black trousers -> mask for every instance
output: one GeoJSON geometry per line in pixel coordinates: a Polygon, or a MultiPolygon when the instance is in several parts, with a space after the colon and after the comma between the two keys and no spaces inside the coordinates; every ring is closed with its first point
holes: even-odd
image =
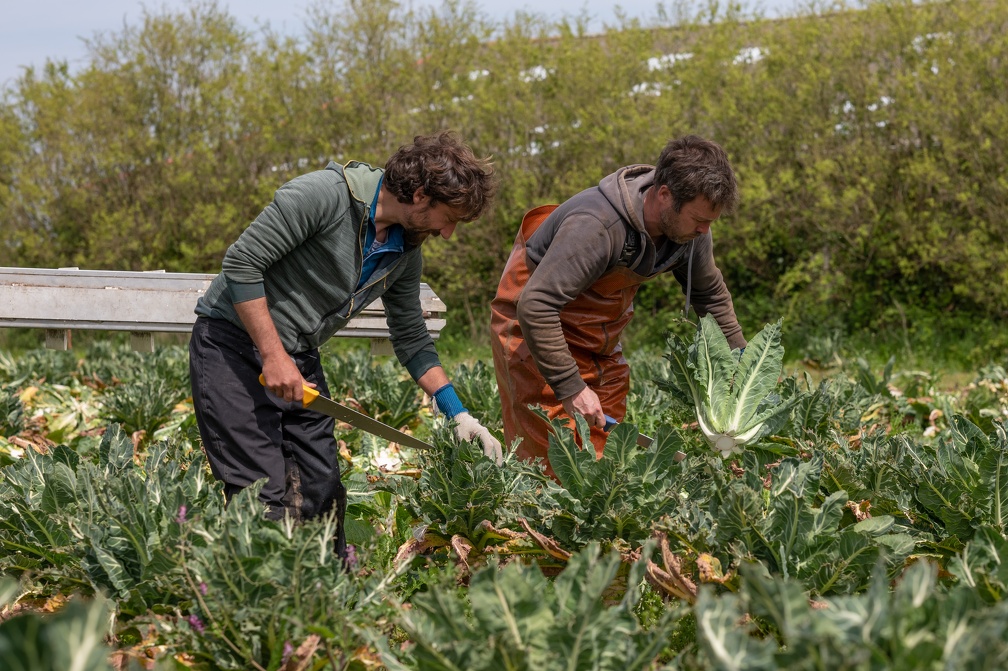
{"type": "MultiPolygon", "coordinates": [[[[267,518],[281,519],[287,510],[296,520],[309,519],[328,513],[336,504],[339,526],[336,551],[345,557],[344,523],[347,490],[341,484],[334,420],[320,413],[303,408],[300,404],[287,403],[266,392],[258,378],[262,370],[261,356],[248,334],[225,320],[199,316],[195,322],[189,347],[191,380],[195,413],[205,452],[214,476],[225,483],[225,492],[227,499],[257,480],[267,479],[258,497],[268,506],[267,518]]],[[[319,392],[329,395],[317,349],[291,356],[305,380],[316,384],[319,392]]]]}

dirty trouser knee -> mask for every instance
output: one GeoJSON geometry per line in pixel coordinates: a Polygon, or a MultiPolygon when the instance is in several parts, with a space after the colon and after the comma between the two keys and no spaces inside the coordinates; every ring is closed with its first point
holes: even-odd
{"type": "MultiPolygon", "coordinates": [[[[258,498],[270,507],[270,517],[279,517],[288,509],[295,518],[309,519],[329,512],[335,503],[345,499],[345,491],[340,481],[337,447],[332,419],[316,412],[271,398],[258,380],[262,367],[260,355],[246,332],[226,321],[201,317],[197,319],[190,342],[190,368],[195,412],[205,450],[214,476],[225,483],[226,492],[232,494],[260,479],[267,479],[258,498]]],[[[292,356],[306,382],[314,382],[321,393],[328,394],[317,349],[292,356]]],[[[339,520],[342,535],[342,516],[339,520]]]]}

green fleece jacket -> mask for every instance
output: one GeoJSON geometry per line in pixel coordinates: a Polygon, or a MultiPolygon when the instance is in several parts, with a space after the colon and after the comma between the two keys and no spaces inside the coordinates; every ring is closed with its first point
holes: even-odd
{"type": "Polygon", "coordinates": [[[422,263],[421,248],[408,245],[402,255],[385,255],[365,285],[356,290],[361,274],[364,242],[370,207],[383,171],[363,163],[351,162],[344,167],[331,162],[326,168],[300,176],[279,187],[273,200],[226,251],[221,272],[196,304],[196,314],[222,319],[244,328],[233,304],[265,296],[273,320],[286,351],[296,354],[320,346],[372,301],[381,296],[384,305],[392,344],[397,357],[415,379],[440,362],[434,344],[426,328],[419,297],[422,263]]]}

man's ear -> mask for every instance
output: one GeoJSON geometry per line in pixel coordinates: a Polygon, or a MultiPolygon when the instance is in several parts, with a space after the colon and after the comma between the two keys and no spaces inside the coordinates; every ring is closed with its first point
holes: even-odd
{"type": "Polygon", "coordinates": [[[678,203],[675,196],[667,185],[661,185],[658,190],[657,194],[657,201],[659,206],[662,210],[666,210],[670,208],[676,213],[680,212],[684,203],[678,203]]]}
{"type": "Polygon", "coordinates": [[[659,187],[656,194],[658,198],[658,201],[662,208],[666,208],[674,204],[674,197],[667,185],[662,184],[659,187]]]}
{"type": "Polygon", "coordinates": [[[430,198],[424,191],[422,187],[418,187],[415,191],[413,195],[413,205],[421,205],[427,202],[430,198]]]}

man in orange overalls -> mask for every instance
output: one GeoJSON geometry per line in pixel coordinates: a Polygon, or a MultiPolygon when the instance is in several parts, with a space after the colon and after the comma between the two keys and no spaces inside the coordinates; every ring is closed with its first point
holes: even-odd
{"type": "Polygon", "coordinates": [[[692,300],[698,315],[713,314],[733,349],[746,346],[729,291],[713,259],[710,225],[724,212],[732,212],[739,200],[736,178],[724,150],[717,143],[692,135],[668,142],[655,166],[635,165],[624,167],[558,206],[540,206],[525,214],[491,308],[492,349],[503,410],[504,435],[508,444],[521,437],[520,458],[547,460],[549,425],[528,406],[541,406],[549,417],[582,415],[587,419],[596,455],[601,456],[606,438],[606,416],[623,421],[629,389],[629,370],[619,338],[633,311],[632,301],[641,282],[671,271],[685,290],[687,313],[692,300]]]}

